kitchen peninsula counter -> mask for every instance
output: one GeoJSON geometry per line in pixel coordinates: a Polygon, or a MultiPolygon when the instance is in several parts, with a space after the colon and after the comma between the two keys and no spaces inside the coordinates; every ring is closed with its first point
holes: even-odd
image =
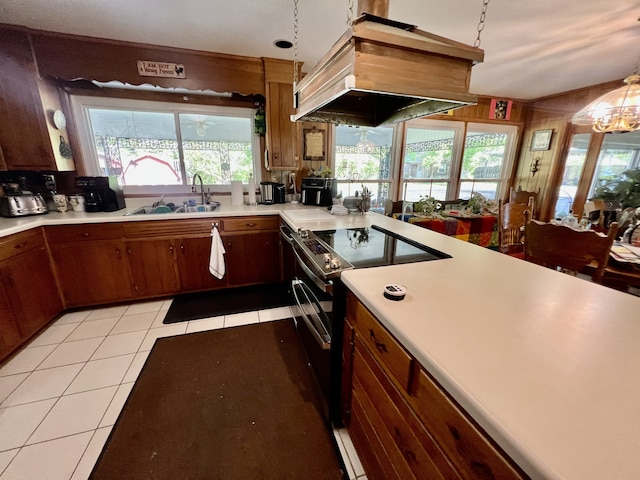
{"type": "Polygon", "coordinates": [[[123,216],[126,211],[107,213],[56,213],[25,219],[0,219],[0,237],[40,225],[51,225],[130,221],[277,214],[295,229],[361,228],[376,224],[451,255],[450,259],[419,263],[346,271],[342,277],[345,283],[398,340],[527,474],[538,479],[623,479],[640,478],[640,320],[640,298],[553,271],[465,242],[371,212],[365,215],[331,216],[321,209],[287,204],[251,207],[223,205],[219,213],[123,216]],[[390,282],[407,286],[406,299],[395,303],[383,298],[383,287],[390,282]]]}

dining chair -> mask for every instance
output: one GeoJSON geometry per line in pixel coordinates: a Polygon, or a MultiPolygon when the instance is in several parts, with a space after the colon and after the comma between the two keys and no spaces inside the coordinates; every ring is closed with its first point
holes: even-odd
{"type": "Polygon", "coordinates": [[[524,259],[524,233],[525,225],[531,218],[531,211],[533,208],[533,197],[530,198],[528,203],[519,203],[511,202],[505,203],[499,199],[498,220],[498,244],[500,252],[519,258],[524,259]]]}
{"type": "Polygon", "coordinates": [[[610,250],[617,234],[618,226],[614,221],[610,226],[607,235],[591,230],[579,230],[568,226],[531,220],[525,226],[525,237],[524,242],[525,260],[574,275],[588,268],[588,273],[595,283],[601,283],[604,271],[609,261],[610,250]]]}
{"type": "Polygon", "coordinates": [[[586,215],[592,225],[596,226],[603,230],[604,226],[604,218],[605,204],[604,200],[595,198],[588,201],[585,204],[583,212],[583,215],[586,215]]]}
{"type": "Polygon", "coordinates": [[[533,191],[527,191],[523,190],[519,185],[518,190],[514,190],[512,186],[510,189],[509,202],[522,203],[526,204],[529,203],[531,196],[533,199],[533,204],[534,208],[531,209],[531,218],[534,218],[535,210],[535,206],[537,203],[540,190],[539,188],[537,192],[533,191]]]}

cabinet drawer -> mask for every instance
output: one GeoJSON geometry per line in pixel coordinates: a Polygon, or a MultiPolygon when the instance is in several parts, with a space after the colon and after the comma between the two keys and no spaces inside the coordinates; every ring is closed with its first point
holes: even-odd
{"type": "Polygon", "coordinates": [[[262,230],[277,230],[279,227],[279,221],[277,216],[261,216],[259,217],[243,217],[225,218],[224,221],[223,228],[224,232],[242,232],[262,230]]]}
{"type": "Polygon", "coordinates": [[[204,220],[193,220],[189,219],[183,220],[162,220],[146,221],[128,222],[124,224],[124,230],[126,238],[142,238],[163,236],[166,237],[193,236],[209,236],[213,227],[213,223],[220,223],[220,219],[215,218],[204,220]]]}
{"type": "Polygon", "coordinates": [[[45,231],[47,238],[50,243],[62,243],[82,241],[108,240],[113,239],[118,239],[124,237],[124,231],[121,223],[106,223],[102,224],[89,224],[74,226],[49,226],[45,227],[45,231]]]}
{"type": "Polygon", "coordinates": [[[366,344],[373,355],[380,363],[395,379],[405,390],[409,390],[409,382],[412,362],[412,358],[404,349],[378,321],[365,306],[353,297],[349,300],[357,302],[355,309],[355,319],[349,319],[354,325],[357,335],[362,343],[366,344]]]}
{"type": "Polygon", "coordinates": [[[451,465],[432,437],[411,410],[402,393],[392,383],[367,350],[356,343],[354,359],[354,381],[353,394],[364,408],[373,424],[386,454],[390,459],[400,478],[405,479],[414,478],[428,480],[459,478],[451,465]]]}
{"type": "Polygon", "coordinates": [[[491,443],[485,435],[448,396],[441,389],[424,370],[420,369],[414,379],[414,390],[410,400],[417,414],[464,478],[473,479],[481,478],[494,479],[517,479],[528,477],[516,467],[511,465],[510,461],[491,443]]]}
{"type": "Polygon", "coordinates": [[[44,245],[44,239],[40,228],[35,228],[27,231],[0,238],[0,261],[4,260],[11,257],[40,246],[44,245]]]}

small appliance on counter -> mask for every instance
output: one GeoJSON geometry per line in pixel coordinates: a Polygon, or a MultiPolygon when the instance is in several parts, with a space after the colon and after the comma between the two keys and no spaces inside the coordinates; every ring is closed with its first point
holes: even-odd
{"type": "Polygon", "coordinates": [[[285,187],[283,183],[271,182],[267,181],[265,182],[260,182],[261,203],[266,205],[272,204],[285,203],[285,187]]]}
{"type": "Polygon", "coordinates": [[[98,176],[93,177],[87,176],[80,176],[76,178],[76,186],[83,191],[85,200],[84,207],[86,212],[98,212],[102,211],[107,212],[117,211],[126,207],[123,190],[117,176],[102,177],[98,176]]]}
{"type": "Polygon", "coordinates": [[[35,194],[29,191],[18,190],[14,184],[5,188],[3,184],[2,196],[0,196],[0,216],[5,217],[15,217],[42,214],[47,214],[48,210],[44,198],[39,194],[35,194]]]}
{"type": "Polygon", "coordinates": [[[301,195],[302,194],[301,200],[304,205],[331,206],[333,197],[337,196],[337,183],[335,179],[331,178],[307,177],[302,179],[301,195]]]}

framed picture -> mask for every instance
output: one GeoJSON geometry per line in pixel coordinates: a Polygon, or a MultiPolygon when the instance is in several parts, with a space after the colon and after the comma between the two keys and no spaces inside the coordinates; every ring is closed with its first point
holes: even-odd
{"type": "Polygon", "coordinates": [[[307,161],[325,161],[325,131],[315,128],[309,129],[304,129],[303,132],[304,146],[303,159],[307,161]]]}
{"type": "Polygon", "coordinates": [[[530,148],[531,151],[540,151],[549,150],[553,129],[549,129],[547,130],[538,130],[533,132],[532,140],[530,148]]]}

